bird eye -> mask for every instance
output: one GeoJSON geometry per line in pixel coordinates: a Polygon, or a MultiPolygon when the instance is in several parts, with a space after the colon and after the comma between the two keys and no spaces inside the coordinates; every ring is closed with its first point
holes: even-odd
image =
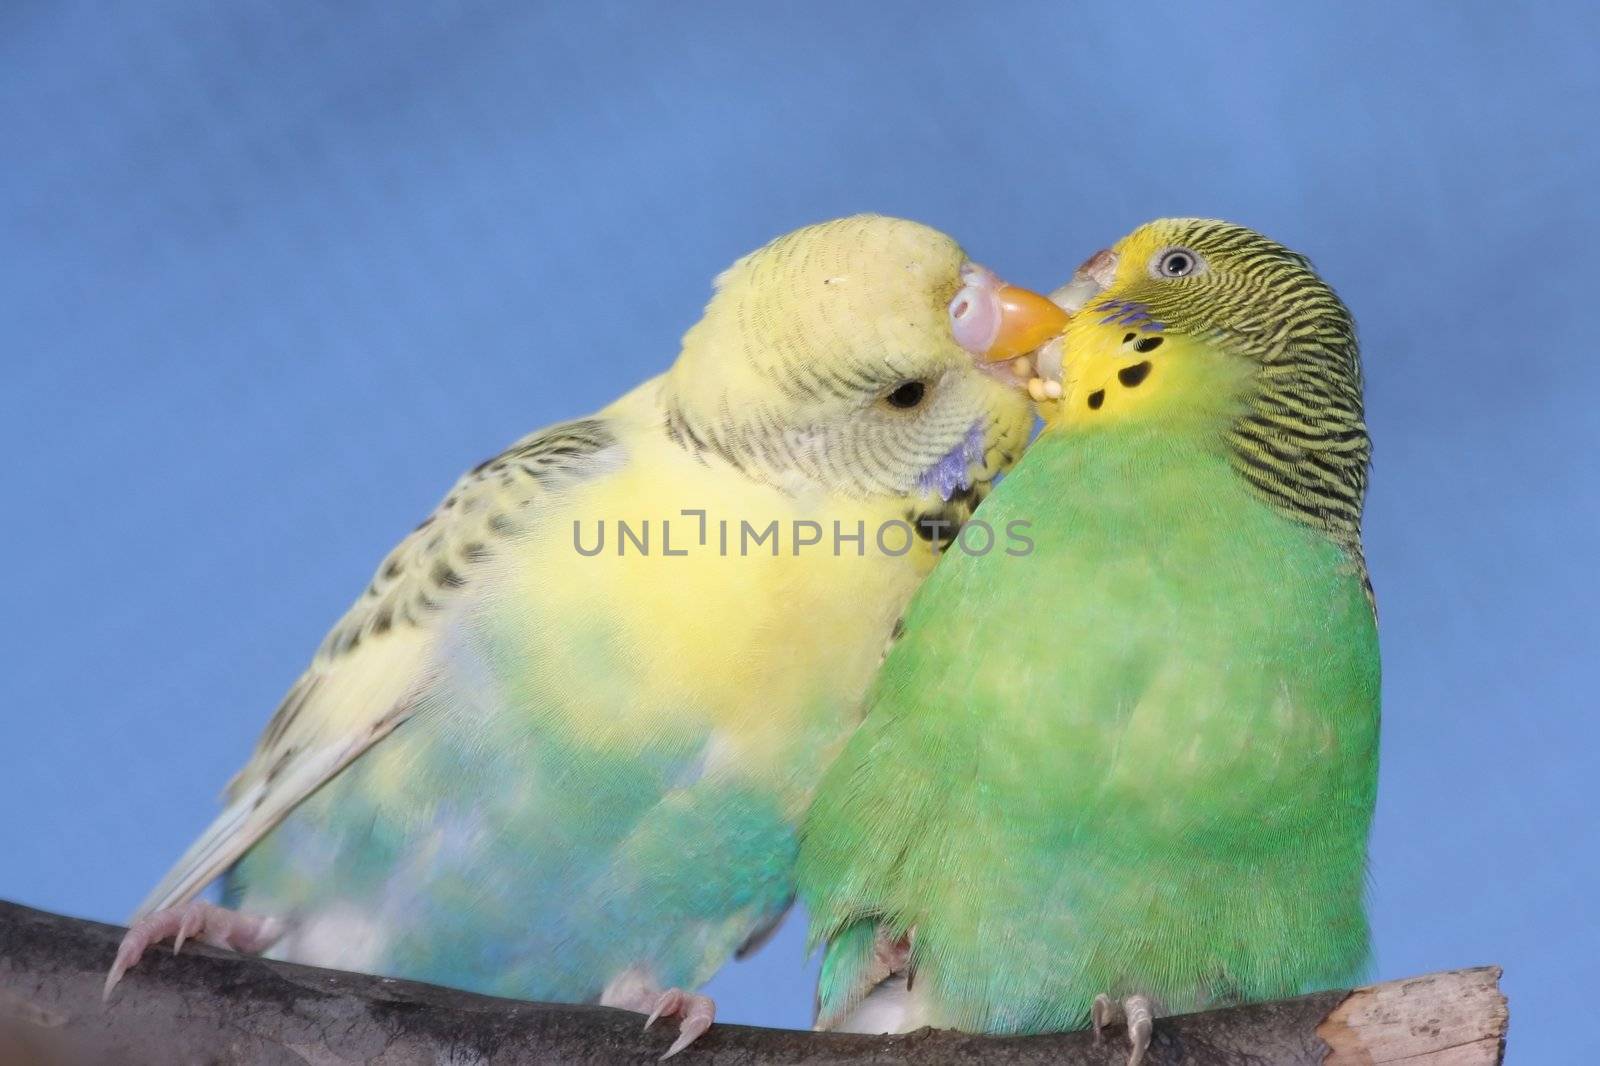
{"type": "Polygon", "coordinates": [[[926,389],[924,382],[912,380],[900,383],[884,397],[890,406],[900,409],[909,409],[918,406],[924,398],[926,389]]]}
{"type": "Polygon", "coordinates": [[[1177,278],[1191,275],[1200,267],[1201,261],[1197,254],[1184,248],[1169,248],[1157,254],[1152,266],[1152,274],[1159,278],[1177,278]]]}

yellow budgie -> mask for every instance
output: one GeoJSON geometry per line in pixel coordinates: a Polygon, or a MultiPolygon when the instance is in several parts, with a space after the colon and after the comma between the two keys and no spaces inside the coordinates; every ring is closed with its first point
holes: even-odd
{"type": "Polygon", "coordinates": [[[863,215],[800,229],[743,258],[727,271],[673,366],[595,415],[539,431],[467,473],[426,521],[394,550],[293,687],[228,792],[226,808],[145,902],[108,979],[108,990],[152,942],[186,937],[319,965],[376,972],[520,998],[603,1003],[680,1018],[676,1052],[711,1024],[714,1005],[691,991],[780,920],[792,898],[797,823],[821,774],[858,720],[861,697],[908,597],[992,481],[1022,453],[1032,409],[1005,359],[1038,344],[1064,321],[1052,304],[969,263],[953,239],[910,221],[863,215]],[[216,877],[225,875],[225,910],[193,899],[216,877]]]}

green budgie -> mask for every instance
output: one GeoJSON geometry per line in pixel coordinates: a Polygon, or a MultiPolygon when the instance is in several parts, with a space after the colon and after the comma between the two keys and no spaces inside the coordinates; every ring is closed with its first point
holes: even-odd
{"type": "Polygon", "coordinates": [[[823,780],[802,832],[799,885],[825,953],[818,999],[818,1027],[881,1032],[932,1026],[991,1033],[1038,1033],[1126,1019],[1135,1065],[1143,1058],[1156,1016],[1340,985],[1360,975],[1369,953],[1364,897],[1367,837],[1375,799],[1379,722],[1379,649],[1359,531],[1369,456],[1356,337],[1349,312],[1303,256],[1242,227],[1213,220],[1153,221],[1089,260],[1057,299],[1081,307],[1061,339],[1042,348],[1032,388],[1047,426],[978,514],[991,525],[1028,521],[1031,554],[950,555],[918,592],[869,698],[867,717],[823,780]]]}
{"type": "Polygon", "coordinates": [[[599,1002],[679,1018],[677,1050],[712,1023],[713,1004],[689,992],[778,923],[792,899],[798,825],[821,774],[852,728],[892,627],[944,541],[1024,448],[1034,413],[1009,360],[1066,321],[1047,298],[999,282],[942,233],[902,220],[862,215],[799,230],[742,259],[726,272],[673,367],[593,416],[539,431],[471,471],[386,561],[290,692],[228,793],[226,808],[147,900],[108,977],[108,989],[151,943],[188,937],[308,963],[387,974],[527,999],[599,1002]],[[216,877],[225,876],[225,910],[193,899],[216,877]]]}

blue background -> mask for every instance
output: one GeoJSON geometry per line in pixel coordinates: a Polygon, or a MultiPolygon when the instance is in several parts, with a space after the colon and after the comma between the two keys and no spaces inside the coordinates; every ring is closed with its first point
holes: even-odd
{"type": "MultiPolygon", "coordinates": [[[[1488,4],[1154,5],[703,4],[433,5],[127,4],[109,9],[12,2],[0,9],[0,498],[5,500],[0,709],[0,895],[74,914],[120,920],[200,828],[277,700],[385,550],[434,504],[458,472],[533,427],[593,409],[670,361],[721,267],[795,225],[868,209],[943,227],[1015,281],[1051,287],[1087,253],[1158,214],[1208,214],[1244,221],[1310,253],[1356,311],[1364,340],[1376,458],[1366,536],[1381,603],[1386,676],[1383,779],[1371,874],[1379,978],[1497,961],[1512,999],[1514,1062],[1568,1061],[1597,986],[1595,751],[1597,424],[1596,7],[1488,4]]],[[[805,1025],[811,996],[797,921],[770,948],[715,982],[725,1019],[805,1025]]]]}

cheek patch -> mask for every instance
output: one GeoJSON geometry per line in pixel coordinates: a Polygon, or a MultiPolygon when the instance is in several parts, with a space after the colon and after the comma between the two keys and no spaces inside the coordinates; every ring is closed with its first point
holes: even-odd
{"type": "Polygon", "coordinates": [[[982,464],[985,452],[984,424],[981,420],[970,428],[964,438],[919,477],[918,488],[923,493],[936,492],[942,500],[947,501],[959,491],[970,488],[972,481],[971,474],[974,467],[982,464]]]}

